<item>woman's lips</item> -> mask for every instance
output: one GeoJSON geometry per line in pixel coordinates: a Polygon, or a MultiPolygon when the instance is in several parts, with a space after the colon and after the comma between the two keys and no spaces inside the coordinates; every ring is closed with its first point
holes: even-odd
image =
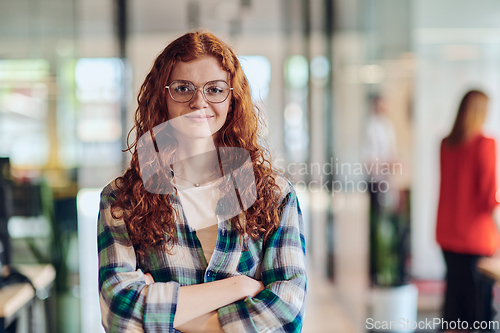
{"type": "Polygon", "coordinates": [[[190,115],[188,116],[184,116],[187,118],[191,121],[196,123],[200,123],[205,122],[209,120],[215,116],[205,115],[190,115]]]}

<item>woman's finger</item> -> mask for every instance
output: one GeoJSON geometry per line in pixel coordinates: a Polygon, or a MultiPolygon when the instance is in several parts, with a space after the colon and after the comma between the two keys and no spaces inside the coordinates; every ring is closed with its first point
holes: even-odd
{"type": "Polygon", "coordinates": [[[151,284],[155,282],[151,274],[150,273],[146,273],[144,276],[145,282],[147,285],[151,284]]]}

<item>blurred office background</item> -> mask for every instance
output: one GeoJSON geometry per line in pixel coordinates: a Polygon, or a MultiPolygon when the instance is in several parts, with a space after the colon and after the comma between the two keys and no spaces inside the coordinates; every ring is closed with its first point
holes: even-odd
{"type": "MultiPolygon", "coordinates": [[[[306,222],[310,285],[304,332],[366,332],[366,318],[388,315],[417,319],[439,317],[443,294],[444,263],[434,236],[439,180],[439,141],[450,131],[461,96],[470,88],[483,89],[492,99],[485,131],[496,138],[500,132],[500,2],[494,0],[220,0],[3,0],[0,4],[0,152],[4,193],[0,216],[4,261],[20,265],[49,265],[55,269],[55,279],[45,294],[36,292],[36,298],[53,300],[39,307],[50,315],[35,317],[39,332],[101,332],[97,293],[96,222],[100,189],[123,172],[130,154],[120,153],[131,125],[138,90],[156,55],[171,41],[190,29],[207,28],[231,44],[239,54],[266,126],[265,138],[277,160],[277,165],[285,171],[298,190],[306,222]],[[391,156],[377,161],[396,165],[383,180],[390,184],[390,194],[379,206],[392,208],[386,213],[379,213],[365,185],[372,175],[363,167],[372,164],[368,128],[374,113],[374,95],[382,98],[384,119],[392,135],[381,134],[395,148],[391,156]],[[399,304],[398,310],[377,311],[384,304],[399,304]],[[386,301],[392,291],[397,301],[386,301]]],[[[22,331],[24,316],[16,322],[22,331]]]]}

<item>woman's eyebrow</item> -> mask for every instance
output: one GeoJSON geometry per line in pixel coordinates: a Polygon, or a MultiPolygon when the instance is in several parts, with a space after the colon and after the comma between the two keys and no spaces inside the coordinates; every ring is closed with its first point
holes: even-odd
{"type": "Polygon", "coordinates": [[[227,83],[229,83],[228,79],[216,78],[217,79],[212,79],[204,81],[198,85],[196,82],[186,79],[173,79],[169,82],[177,81],[186,82],[190,82],[197,86],[202,86],[209,82],[218,81],[223,81],[227,83]]]}

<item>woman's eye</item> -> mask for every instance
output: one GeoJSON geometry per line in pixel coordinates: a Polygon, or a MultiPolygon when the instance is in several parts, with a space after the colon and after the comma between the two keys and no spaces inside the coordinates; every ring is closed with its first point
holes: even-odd
{"type": "Polygon", "coordinates": [[[219,94],[223,92],[223,89],[222,89],[218,87],[210,87],[206,90],[208,91],[206,92],[212,95],[219,94]]]}
{"type": "Polygon", "coordinates": [[[184,93],[189,92],[192,90],[189,86],[179,86],[175,88],[175,91],[180,93],[184,93]]]}

